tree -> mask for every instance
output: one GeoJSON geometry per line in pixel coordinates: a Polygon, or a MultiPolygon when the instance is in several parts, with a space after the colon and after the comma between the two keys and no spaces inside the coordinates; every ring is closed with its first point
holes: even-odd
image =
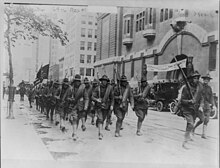
{"type": "MultiPolygon", "coordinates": [[[[4,13],[5,14],[4,19],[6,23],[6,30],[4,35],[6,39],[5,43],[9,58],[9,88],[12,87],[13,83],[13,71],[12,58],[13,60],[12,53],[12,47],[14,47],[16,42],[19,38],[23,38],[25,40],[34,40],[38,39],[38,35],[37,34],[44,36],[53,37],[51,38],[59,39],[62,45],[66,45],[68,41],[67,37],[67,33],[63,31],[59,25],[54,23],[48,16],[41,14],[36,15],[38,14],[35,13],[41,9],[37,9],[25,6],[19,5],[15,5],[11,6],[10,4],[5,6],[4,13]]],[[[10,108],[9,110],[9,114],[8,118],[13,118],[13,114],[10,113],[10,108]]],[[[63,20],[58,20],[58,24],[63,24],[63,20]]],[[[9,100],[9,104],[10,103],[14,102],[11,100],[9,100]]]]}

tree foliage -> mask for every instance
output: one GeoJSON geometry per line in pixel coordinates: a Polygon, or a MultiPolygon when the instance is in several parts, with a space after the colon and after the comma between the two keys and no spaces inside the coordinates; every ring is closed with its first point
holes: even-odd
{"type": "MultiPolygon", "coordinates": [[[[59,25],[54,23],[48,16],[40,14],[38,15],[35,13],[37,12],[39,13],[40,8],[33,8],[26,6],[18,5],[14,5],[12,6],[8,5],[6,6],[5,7],[5,18],[6,24],[10,27],[7,27],[7,29],[5,33],[5,37],[10,36],[10,40],[12,45],[14,45],[14,44],[18,38],[22,38],[25,40],[34,40],[38,39],[38,34],[42,35],[43,36],[49,36],[56,39],[59,39],[62,45],[66,45],[68,41],[67,34],[67,33],[63,31],[59,25]]],[[[62,19],[57,21],[57,23],[62,24],[64,24],[62,19]]]]}

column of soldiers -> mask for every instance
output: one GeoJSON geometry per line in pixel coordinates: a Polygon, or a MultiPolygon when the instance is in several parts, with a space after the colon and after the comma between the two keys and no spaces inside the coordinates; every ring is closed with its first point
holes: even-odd
{"type": "MultiPolygon", "coordinates": [[[[66,77],[61,84],[57,81],[41,85],[35,88],[36,109],[46,114],[46,119],[53,121],[55,117],[55,125],[60,125],[60,130],[65,133],[67,121],[72,125],[72,137],[74,141],[78,139],[77,132],[80,122],[82,131],[86,131],[85,123],[89,114],[91,117],[91,124],[96,125],[98,134],[98,139],[103,140],[103,134],[102,129],[105,122],[105,130],[110,131],[109,127],[112,123],[111,118],[113,112],[117,119],[115,129],[115,137],[121,137],[122,125],[128,111],[129,103],[137,118],[137,125],[136,136],[142,136],[141,127],[143,122],[148,112],[148,107],[151,100],[150,95],[150,87],[147,82],[147,79],[142,77],[140,83],[139,88],[135,91],[131,89],[126,76],[123,74],[116,84],[114,80],[110,80],[105,74],[99,79],[94,79],[91,83],[86,77],[83,82],[80,75],[75,75],[75,78],[70,82],[66,77]]],[[[212,90],[208,83],[212,79],[209,74],[202,77],[204,79],[204,83],[199,82],[200,75],[196,70],[193,74],[189,75],[188,79],[193,98],[190,97],[189,92],[186,86],[183,88],[180,100],[184,117],[187,122],[185,135],[184,136],[183,147],[186,147],[188,141],[192,140],[191,135],[193,135],[197,127],[201,124],[203,124],[203,129],[202,138],[207,138],[206,133],[207,125],[209,121],[209,117],[212,105],[215,110],[216,106],[212,94],[212,90]],[[200,120],[195,124],[196,117],[200,120]]]]}

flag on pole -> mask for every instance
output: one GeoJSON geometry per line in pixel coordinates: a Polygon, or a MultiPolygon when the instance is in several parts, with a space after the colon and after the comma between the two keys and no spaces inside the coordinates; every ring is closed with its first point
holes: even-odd
{"type": "Polygon", "coordinates": [[[34,81],[34,85],[36,85],[42,82],[44,78],[45,79],[48,79],[49,69],[49,64],[46,65],[42,67],[42,65],[36,76],[36,80],[34,81]]]}

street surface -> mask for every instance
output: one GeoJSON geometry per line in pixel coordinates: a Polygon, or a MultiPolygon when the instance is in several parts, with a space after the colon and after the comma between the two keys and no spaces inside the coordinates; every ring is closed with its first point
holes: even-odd
{"type": "Polygon", "coordinates": [[[2,134],[1,138],[2,142],[2,159],[5,164],[4,160],[15,159],[28,159],[25,153],[29,149],[31,151],[37,150],[41,151],[38,155],[29,153],[30,159],[39,160],[43,159],[53,161],[59,164],[76,163],[80,167],[100,167],[104,167],[106,164],[112,167],[119,165],[127,167],[182,167],[204,167],[208,168],[215,167],[217,168],[219,164],[219,119],[211,119],[208,126],[208,139],[201,139],[202,125],[198,128],[192,142],[188,144],[189,149],[187,150],[181,147],[186,123],[184,119],[166,112],[158,112],[150,109],[142,127],[143,136],[136,136],[136,126],[137,118],[132,110],[130,110],[123,123],[122,137],[116,138],[114,135],[116,118],[113,114],[113,123],[110,127],[111,131],[106,131],[103,127],[104,140],[98,140],[98,131],[96,127],[90,123],[91,121],[90,116],[87,121],[85,133],[81,129],[81,122],[79,126],[78,133],[79,140],[73,141],[71,137],[72,133],[70,123],[66,124],[68,129],[66,133],[62,133],[58,127],[52,121],[47,121],[45,116],[35,109],[35,105],[30,109],[26,97],[24,102],[19,102],[19,96],[16,94],[16,100],[14,104],[14,108],[15,120],[5,120],[7,109],[6,99],[2,103],[2,134]],[[25,137],[30,145],[25,145],[25,137]],[[20,129],[25,130],[23,136],[20,129]],[[25,131],[27,127],[30,127],[29,131],[25,131]],[[6,130],[10,129],[11,124],[11,133],[6,130]],[[13,126],[12,122],[14,125],[17,121],[17,126],[13,126]],[[16,150],[19,145],[20,149],[16,150]],[[13,139],[9,138],[13,136],[13,139]]]}

